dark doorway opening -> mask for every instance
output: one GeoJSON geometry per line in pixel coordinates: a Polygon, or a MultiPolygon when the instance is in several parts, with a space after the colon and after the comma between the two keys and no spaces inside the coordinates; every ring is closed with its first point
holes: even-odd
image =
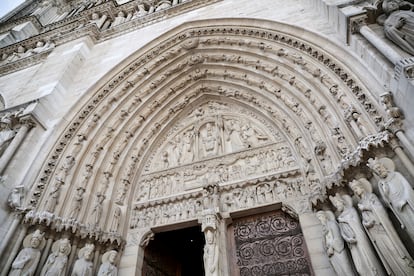
{"type": "Polygon", "coordinates": [[[153,239],[145,249],[144,260],[142,271],[143,276],[204,276],[203,254],[203,250],[205,242],[204,235],[199,226],[188,228],[166,232],[156,233],[153,239]]]}

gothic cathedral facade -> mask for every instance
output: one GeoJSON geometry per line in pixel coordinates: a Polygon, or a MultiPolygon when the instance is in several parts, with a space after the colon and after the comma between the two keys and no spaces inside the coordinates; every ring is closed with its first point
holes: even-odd
{"type": "Polygon", "coordinates": [[[27,0],[0,20],[0,258],[0,275],[129,275],[158,276],[341,275],[414,275],[414,96],[414,0],[388,0],[259,0],[27,0]]]}

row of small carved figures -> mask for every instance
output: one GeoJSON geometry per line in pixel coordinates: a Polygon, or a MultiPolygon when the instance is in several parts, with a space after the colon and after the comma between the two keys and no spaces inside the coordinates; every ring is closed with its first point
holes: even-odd
{"type": "MultiPolygon", "coordinates": [[[[11,265],[9,275],[34,275],[36,271],[42,275],[66,275],[68,271],[72,271],[70,275],[96,275],[96,271],[98,267],[98,259],[94,259],[95,254],[100,252],[95,250],[95,245],[91,243],[87,243],[77,251],[78,258],[74,263],[70,263],[76,252],[74,252],[70,255],[72,249],[69,238],[63,238],[54,242],[51,248],[51,252],[45,263],[41,263],[41,256],[49,254],[47,250],[43,250],[46,244],[45,233],[38,230],[36,230],[25,237],[23,241],[23,247],[17,255],[11,265]]],[[[117,275],[118,251],[108,248],[101,258],[101,263],[97,275],[117,275]]]]}
{"type": "MultiPolygon", "coordinates": [[[[92,13],[91,18],[87,24],[96,24],[98,28],[102,30],[119,25],[126,22],[148,14],[169,8],[173,5],[178,4],[178,1],[173,1],[172,3],[168,0],[163,0],[158,3],[154,6],[151,4],[145,3],[138,4],[138,8],[128,12],[119,11],[116,17],[112,21],[105,15],[100,16],[97,12],[92,13]]],[[[55,44],[51,41],[47,41],[39,40],[33,47],[29,48],[22,45],[19,45],[16,50],[10,53],[3,52],[1,55],[0,65],[8,64],[27,57],[44,52],[55,47],[55,44]]],[[[68,16],[74,15],[81,11],[80,8],[77,8],[68,14],[68,16]]],[[[77,29],[85,26],[84,22],[75,28],[77,29]]],[[[181,2],[187,2],[186,0],[181,2]]]]}

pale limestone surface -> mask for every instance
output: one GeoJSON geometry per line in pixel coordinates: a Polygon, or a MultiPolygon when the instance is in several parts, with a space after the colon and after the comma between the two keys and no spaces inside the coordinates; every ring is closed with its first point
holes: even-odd
{"type": "MultiPolygon", "coordinates": [[[[36,65],[0,76],[0,91],[7,109],[37,101],[33,108],[24,107],[35,125],[15,147],[15,151],[2,174],[0,200],[5,203],[13,186],[25,185],[27,207],[34,200],[35,209],[26,215],[25,222],[34,225],[48,222],[55,226],[56,217],[63,218],[64,227],[77,229],[80,222],[85,232],[104,231],[102,239],[127,241],[119,260],[110,261],[118,266],[120,275],[139,274],[143,260],[143,248],[148,245],[151,229],[157,227],[167,230],[179,223],[207,219],[206,210],[230,218],[237,212],[261,212],[274,203],[282,203],[282,209],[299,219],[315,275],[332,275],[333,271],[323,246],[321,226],[314,213],[319,209],[333,209],[327,202],[321,203],[326,191],[340,185],[345,171],[349,173],[349,164],[364,163],[362,152],[393,141],[376,120],[388,118],[377,99],[393,84],[394,66],[374,47],[359,34],[349,35],[348,17],[359,13],[363,4],[348,9],[350,1],[288,0],[243,1],[222,1],[166,18],[138,29],[96,41],[90,36],[78,38],[58,45],[36,65]],[[233,24],[233,28],[259,28],[292,35],[311,45],[320,46],[327,64],[340,67],[341,78],[313,58],[292,47],[276,43],[261,47],[258,39],[238,34],[251,48],[241,45],[236,49],[248,52],[238,56],[245,61],[245,68],[240,67],[232,58],[220,60],[218,64],[229,66],[229,72],[223,72],[211,65],[205,71],[182,67],[195,83],[207,77],[213,85],[220,78],[231,80],[232,84],[224,83],[224,88],[208,84],[181,92],[182,96],[168,94],[168,87],[160,88],[153,84],[154,99],[142,95],[135,103],[138,107],[142,101],[143,108],[138,113],[132,103],[133,93],[124,95],[119,87],[126,86],[125,91],[135,90],[142,94],[149,89],[146,80],[157,82],[159,76],[166,76],[160,67],[137,81],[138,88],[131,88],[126,79],[120,79],[121,85],[114,89],[112,102],[99,102],[93,117],[87,112],[79,122],[77,113],[90,103],[93,95],[104,90],[115,76],[152,48],[163,44],[169,38],[191,27],[200,28],[233,24]],[[85,190],[78,219],[67,220],[78,186],[85,190]],[[87,140],[76,143],[70,135],[64,143],[62,136],[75,122],[81,126],[72,135],[88,135],[87,140]],[[282,87],[282,93],[260,81],[269,71],[282,87]],[[172,145],[170,141],[187,141],[187,149],[182,145],[180,158],[172,160],[170,155],[179,147],[172,145]],[[358,84],[364,97],[354,98],[351,83],[340,82],[343,78],[358,84]],[[214,155],[208,148],[208,126],[214,127],[214,155]],[[249,132],[230,128],[231,123],[240,119],[238,123],[244,127],[254,125],[249,132]],[[258,54],[263,68],[251,69],[251,57],[258,54]],[[51,207],[47,198],[54,187],[61,189],[51,207]],[[284,159],[293,162],[276,162],[272,150],[284,152],[284,159]],[[49,169],[56,167],[56,173],[44,182],[41,175],[49,169]],[[210,171],[195,171],[191,163],[208,167],[210,171]],[[75,165],[64,164],[64,159],[72,153],[75,165]],[[251,182],[264,176],[273,179],[269,183],[251,182]],[[166,123],[168,110],[177,115],[172,122],[166,123]],[[356,109],[361,116],[357,121],[348,116],[356,109]],[[142,160],[136,156],[138,147],[145,149],[142,160]],[[234,86],[251,89],[249,93],[240,93],[234,86]],[[238,79],[239,72],[247,72],[245,81],[238,79]],[[50,158],[60,144],[58,159],[50,158]],[[175,173],[182,169],[191,181],[175,173]],[[172,188],[164,188],[165,183],[178,183],[172,188]],[[187,135],[195,128],[200,135],[187,135]],[[222,166],[230,160],[238,160],[231,165],[222,166]],[[36,199],[36,193],[44,194],[44,198],[36,199]],[[238,101],[249,107],[240,109],[238,101]],[[270,59],[273,63],[271,68],[265,66],[270,59]],[[154,202],[153,207],[146,206],[149,201],[154,202]],[[234,173],[241,166],[243,173],[234,173]],[[183,110],[190,115],[178,115],[183,110]],[[204,109],[199,115],[196,107],[204,109]],[[246,158],[244,151],[254,158],[246,158]],[[148,129],[140,130],[141,123],[148,129]],[[257,109],[266,110],[262,115],[257,109]],[[328,54],[333,60],[326,60],[328,54]]],[[[238,54],[223,37],[223,45],[209,45],[202,37],[180,45],[180,40],[170,47],[182,51],[205,51],[205,63],[214,63],[218,58],[213,47],[222,47],[226,53],[238,54]]],[[[7,222],[0,226],[0,236],[4,238],[0,251],[8,247],[14,255],[22,239],[8,231],[19,224],[11,215],[9,208],[0,210],[0,220],[7,222]]],[[[411,159],[390,145],[382,154],[397,153],[396,161],[401,172],[410,180],[411,159]]],[[[226,252],[226,226],[221,218],[217,221],[219,253],[226,252]]],[[[407,118],[414,116],[401,97],[406,91],[400,86],[394,94],[395,104],[401,107],[407,118]]],[[[409,148],[412,129],[408,123],[407,141],[398,136],[405,148],[409,148]]],[[[220,261],[217,270],[225,276],[228,269],[227,261],[220,261]]],[[[51,10],[42,21],[56,20],[55,10],[51,10]]],[[[181,61],[189,64],[184,55],[167,65],[173,67],[181,61]]],[[[386,41],[390,48],[405,56],[399,48],[386,41]]],[[[384,39],[378,26],[372,25],[374,32],[384,39]]],[[[401,118],[397,117],[392,127],[400,127],[401,118]]],[[[145,65],[150,69],[157,55],[145,65]]],[[[184,74],[173,80],[178,83],[185,78],[184,74]]],[[[6,258],[3,262],[7,270],[11,262],[6,258]]],[[[99,264],[96,260],[93,267],[98,270],[99,264]]],[[[112,27],[122,28],[123,24],[112,27]]]]}

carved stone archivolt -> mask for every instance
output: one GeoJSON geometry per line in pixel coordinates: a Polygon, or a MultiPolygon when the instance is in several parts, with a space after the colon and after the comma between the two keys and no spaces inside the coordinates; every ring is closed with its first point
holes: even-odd
{"type": "MultiPolygon", "coordinates": [[[[273,30],[254,27],[241,27],[236,19],[233,24],[221,22],[215,23],[217,27],[182,27],[149,50],[138,53],[130,59],[122,70],[101,87],[94,88],[89,100],[68,125],[45,162],[26,203],[33,209],[30,219],[26,220],[29,224],[45,224],[54,229],[59,225],[75,225],[67,228],[80,237],[109,237],[101,241],[115,240],[120,244],[127,239],[127,246],[137,246],[140,240],[134,236],[146,228],[198,220],[206,206],[213,206],[216,212],[233,212],[281,202],[289,210],[294,210],[298,214],[312,212],[311,204],[318,205],[327,200],[326,190],[339,185],[340,180],[326,181],[328,176],[338,176],[353,164],[344,165],[353,155],[358,162],[367,157],[353,153],[361,151],[360,145],[365,143],[375,148],[379,145],[373,142],[383,128],[385,115],[357,75],[333,55],[303,39],[273,30]],[[203,194],[212,200],[206,203],[203,194]]],[[[378,138],[379,143],[389,143],[387,139],[378,138]]]]}

